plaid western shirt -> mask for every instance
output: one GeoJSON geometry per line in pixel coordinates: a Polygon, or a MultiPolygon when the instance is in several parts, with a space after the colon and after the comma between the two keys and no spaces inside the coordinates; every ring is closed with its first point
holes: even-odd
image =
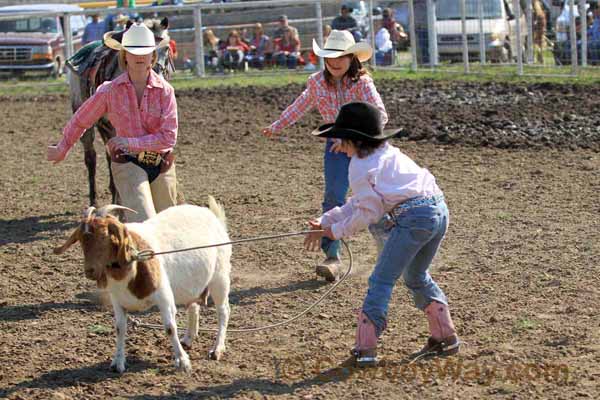
{"type": "Polygon", "coordinates": [[[65,155],[88,128],[89,128],[105,114],[115,129],[117,136],[127,138],[129,152],[134,153],[145,151],[167,152],[172,149],[176,142],[178,125],[177,106],[173,87],[155,72],[151,71],[139,107],[134,87],[127,73],[123,73],[114,80],[103,83],[92,97],[85,101],[76,112],[63,130],[63,137],[57,148],[65,155]]]}
{"type": "Polygon", "coordinates": [[[353,82],[345,78],[334,87],[326,83],[323,70],[310,76],[307,82],[307,87],[299,97],[289,106],[284,111],[278,120],[271,124],[270,128],[275,134],[296,122],[307,112],[316,107],[322,116],[324,123],[334,123],[341,107],[345,104],[352,102],[359,101],[367,102],[376,106],[382,113],[382,121],[385,126],[388,119],[384,105],[371,77],[367,75],[362,75],[357,82],[353,82]]]}

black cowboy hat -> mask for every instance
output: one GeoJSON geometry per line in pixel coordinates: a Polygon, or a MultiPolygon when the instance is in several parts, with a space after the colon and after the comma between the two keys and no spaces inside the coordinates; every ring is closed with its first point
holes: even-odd
{"type": "Polygon", "coordinates": [[[335,122],[322,125],[317,129],[312,132],[312,135],[320,137],[361,140],[382,141],[395,136],[403,131],[403,129],[389,129],[383,130],[381,118],[381,111],[376,107],[371,104],[363,102],[352,102],[342,106],[335,122]]]}

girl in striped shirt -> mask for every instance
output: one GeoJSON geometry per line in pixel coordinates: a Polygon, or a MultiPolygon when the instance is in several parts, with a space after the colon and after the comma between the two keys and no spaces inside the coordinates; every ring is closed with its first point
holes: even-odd
{"type": "MultiPolygon", "coordinates": [[[[261,131],[265,137],[272,137],[297,121],[306,113],[316,107],[322,116],[324,123],[333,123],[343,105],[350,102],[361,101],[373,104],[381,111],[381,122],[384,126],[388,119],[384,105],[372,79],[361,64],[372,57],[372,48],[365,42],[355,43],[351,32],[332,30],[322,50],[313,39],[313,50],[316,55],[325,58],[325,69],[310,76],[305,90],[281,115],[276,121],[261,131]]],[[[324,212],[344,204],[349,185],[348,178],[348,167],[351,159],[344,153],[340,152],[339,141],[328,138],[325,148],[324,161],[325,191],[322,206],[324,212]]],[[[325,260],[316,267],[316,273],[331,283],[338,279],[340,270],[340,241],[323,237],[321,247],[326,256],[325,260]]]]}

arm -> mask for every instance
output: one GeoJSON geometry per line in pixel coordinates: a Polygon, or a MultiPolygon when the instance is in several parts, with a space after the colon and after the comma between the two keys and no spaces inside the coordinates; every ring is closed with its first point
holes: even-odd
{"type": "Polygon", "coordinates": [[[173,88],[167,84],[161,94],[161,103],[162,111],[159,132],[155,134],[149,134],[137,137],[133,137],[127,138],[129,152],[152,151],[160,152],[168,150],[175,146],[177,138],[178,121],[177,112],[177,105],[173,88]]]}
{"type": "Polygon", "coordinates": [[[352,236],[369,225],[378,221],[385,212],[382,198],[375,192],[368,178],[370,173],[366,171],[351,184],[352,189],[355,194],[347,203],[351,209],[351,214],[344,219],[331,225],[331,229],[334,239],[338,239],[352,236]]]}
{"type": "Polygon", "coordinates": [[[382,122],[384,126],[388,121],[388,116],[385,107],[372,79],[368,78],[363,81],[362,96],[364,101],[374,105],[381,111],[382,115],[382,122]]]}
{"type": "Polygon", "coordinates": [[[110,82],[106,82],[99,87],[95,94],[82,104],[71,118],[63,130],[63,137],[57,146],[58,153],[62,156],[61,160],[65,158],[71,148],[83,134],[89,128],[108,111],[108,100],[110,88],[110,82]]]}
{"type": "Polygon", "coordinates": [[[273,133],[277,133],[289,126],[293,124],[303,116],[307,112],[313,108],[316,102],[314,77],[310,77],[307,83],[307,87],[299,97],[289,106],[283,112],[278,120],[271,124],[270,128],[273,133]]]}

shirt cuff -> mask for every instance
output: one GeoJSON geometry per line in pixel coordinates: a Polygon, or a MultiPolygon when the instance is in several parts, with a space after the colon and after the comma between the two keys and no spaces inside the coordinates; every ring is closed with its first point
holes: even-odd
{"type": "Polygon", "coordinates": [[[68,145],[64,139],[63,139],[57,144],[57,148],[61,155],[65,156],[64,157],[68,154],[70,149],[68,145]]]}
{"type": "Polygon", "coordinates": [[[282,131],[281,123],[278,119],[277,121],[273,122],[270,126],[271,131],[274,133],[278,133],[282,131]]]}
{"type": "Polygon", "coordinates": [[[341,223],[337,223],[331,226],[332,233],[334,237],[334,240],[338,240],[343,238],[344,237],[343,228],[343,224],[341,223]]]}

